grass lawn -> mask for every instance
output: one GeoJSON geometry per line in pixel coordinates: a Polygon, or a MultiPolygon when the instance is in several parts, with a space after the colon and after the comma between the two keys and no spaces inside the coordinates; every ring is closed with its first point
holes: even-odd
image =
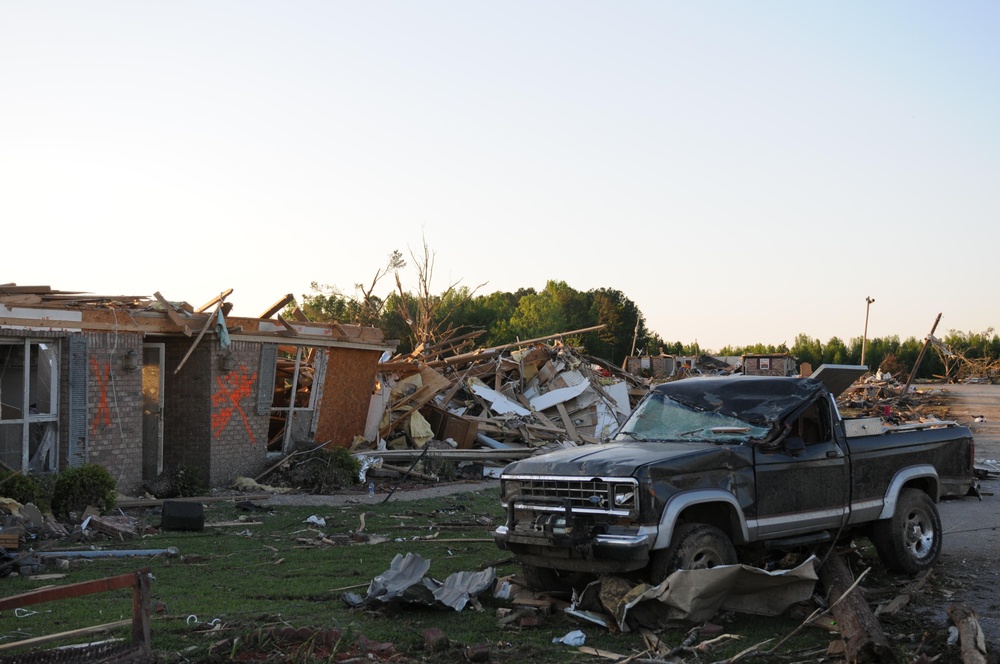
{"type": "MultiPolygon", "coordinates": [[[[419,501],[361,504],[338,507],[276,507],[266,512],[245,513],[231,503],[209,503],[205,510],[206,529],[202,532],[162,532],[124,543],[98,539],[82,545],[116,549],[177,547],[179,557],[86,559],[59,581],[34,581],[22,576],[0,579],[5,597],[50,584],[65,584],[132,572],[150,566],[154,604],[159,605],[152,624],[153,647],[161,661],[196,662],[247,661],[346,661],[355,656],[368,661],[465,662],[467,647],[489,652],[490,662],[534,661],[539,662],[606,661],[551,641],[579,628],[585,632],[586,646],[632,657],[647,649],[641,634],[615,633],[557,612],[542,616],[531,628],[499,624],[497,612],[513,605],[486,592],[481,598],[482,611],[470,605],[460,612],[397,604],[353,611],[341,598],[346,589],[364,595],[370,579],[388,569],[394,555],[411,552],[431,561],[429,576],[441,580],[458,571],[474,572],[484,565],[509,558],[493,544],[490,533],[503,517],[496,488],[419,501]],[[450,644],[436,649],[426,646],[424,632],[430,628],[442,629],[450,644]],[[378,542],[354,542],[364,518],[364,534],[378,542]],[[248,521],[237,526],[213,527],[211,522],[248,521]],[[312,515],[326,519],[322,528],[305,521],[312,515]]],[[[0,613],[0,643],[131,618],[131,591],[126,590],[31,606],[25,611],[0,613]]],[[[741,637],[700,656],[703,661],[721,660],[767,638],[779,639],[793,630],[801,620],[726,615],[716,617],[728,633],[741,637]]],[[[781,649],[786,653],[826,646],[831,637],[814,628],[804,630],[781,649]]],[[[681,645],[687,630],[667,630],[658,636],[670,646],[681,645]]],[[[497,577],[516,573],[517,566],[503,561],[496,569],[497,577]]],[[[158,517],[147,512],[149,523],[159,523],[158,517]]],[[[111,634],[128,638],[127,628],[111,634]]]]}

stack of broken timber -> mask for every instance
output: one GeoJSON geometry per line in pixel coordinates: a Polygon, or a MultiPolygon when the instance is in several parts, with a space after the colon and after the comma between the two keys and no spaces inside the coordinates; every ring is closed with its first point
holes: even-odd
{"type": "Polygon", "coordinates": [[[0,304],[11,306],[15,305],[22,306],[40,305],[44,306],[73,307],[114,304],[120,307],[142,309],[150,307],[153,303],[147,296],[121,295],[97,295],[76,291],[66,291],[54,290],[49,286],[45,285],[31,286],[20,286],[15,283],[0,284],[0,304]]]}
{"type": "Polygon", "coordinates": [[[516,345],[501,346],[424,362],[392,361],[381,364],[384,390],[390,390],[377,435],[388,442],[389,449],[421,449],[431,440],[450,440],[455,448],[468,449],[476,444],[512,452],[512,456],[524,456],[516,450],[532,450],[554,443],[594,444],[614,432],[646,390],[645,382],[597,358],[588,357],[558,341],[550,344],[537,341],[516,345]]]}

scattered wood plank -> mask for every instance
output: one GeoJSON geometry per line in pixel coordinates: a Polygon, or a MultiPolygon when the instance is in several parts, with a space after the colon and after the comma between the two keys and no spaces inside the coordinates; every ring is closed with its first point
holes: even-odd
{"type": "Polygon", "coordinates": [[[963,664],[987,664],[987,651],[984,634],[975,612],[964,604],[955,604],[948,607],[948,614],[952,621],[958,629],[961,648],[961,656],[963,664]]]}
{"type": "Polygon", "coordinates": [[[855,588],[851,589],[854,580],[849,569],[841,556],[833,554],[819,570],[819,576],[831,598],[843,596],[843,600],[832,606],[831,610],[841,627],[841,633],[847,645],[847,661],[852,662],[867,663],[897,662],[895,653],[888,642],[879,622],[870,609],[862,594],[855,588]]]}

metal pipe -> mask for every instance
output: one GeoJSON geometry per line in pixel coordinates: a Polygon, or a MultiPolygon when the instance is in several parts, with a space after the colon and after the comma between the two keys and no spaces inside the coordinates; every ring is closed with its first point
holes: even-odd
{"type": "Polygon", "coordinates": [[[92,550],[70,551],[51,551],[35,552],[35,555],[44,558],[92,558],[115,557],[147,556],[166,555],[169,557],[175,557],[179,554],[179,550],[175,547],[169,547],[166,549],[147,549],[125,550],[92,550]]]}
{"type": "Polygon", "coordinates": [[[506,450],[510,449],[510,446],[504,444],[481,433],[476,435],[476,441],[492,449],[501,450],[506,450]]]}

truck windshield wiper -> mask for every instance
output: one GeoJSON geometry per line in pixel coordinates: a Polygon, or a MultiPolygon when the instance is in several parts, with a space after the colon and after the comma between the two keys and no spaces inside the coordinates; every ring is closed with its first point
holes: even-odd
{"type": "Polygon", "coordinates": [[[650,439],[640,434],[633,432],[624,432],[620,435],[626,436],[634,440],[641,442],[649,442],[650,439]]]}

